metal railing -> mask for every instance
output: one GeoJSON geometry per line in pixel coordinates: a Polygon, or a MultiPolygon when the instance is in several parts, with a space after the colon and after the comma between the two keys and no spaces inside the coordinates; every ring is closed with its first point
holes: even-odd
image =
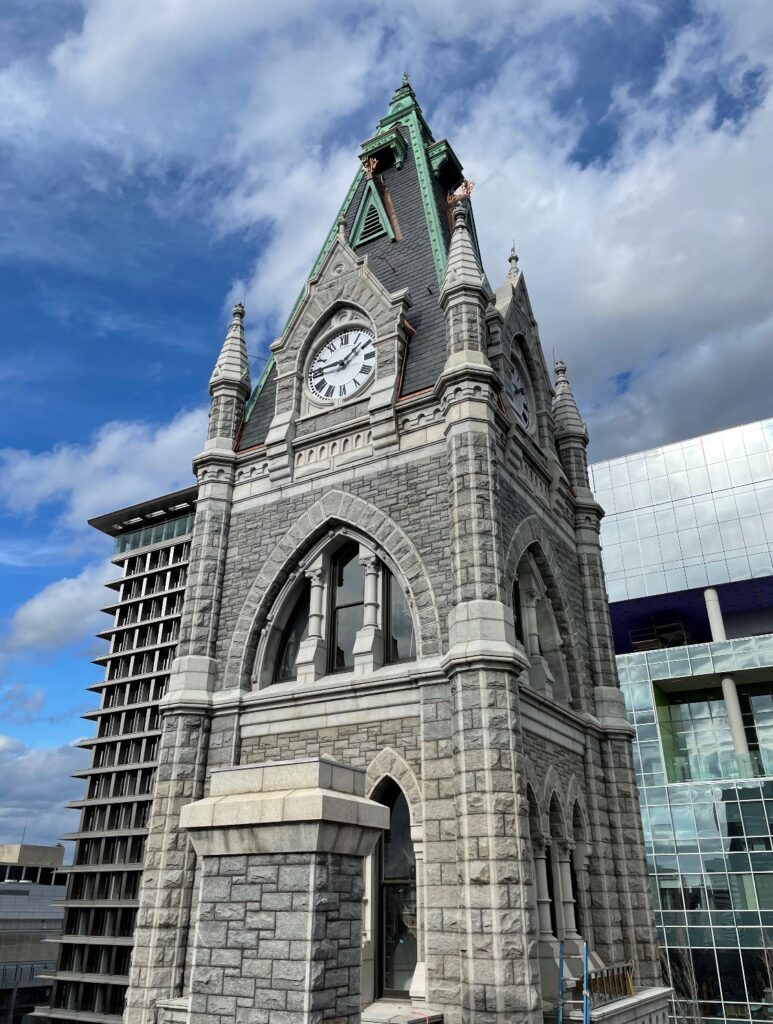
{"type": "Polygon", "coordinates": [[[0,963],[0,988],[11,988],[17,985],[31,982],[41,973],[54,970],[56,966],[56,960],[50,961],[21,962],[9,963],[0,963]]]}
{"type": "MultiPolygon", "coordinates": [[[[633,961],[628,961],[588,972],[588,977],[591,1007],[595,1008],[634,995],[633,975],[634,969],[633,961]]],[[[566,1004],[583,1004],[582,980],[578,979],[564,1000],[566,1004]]]]}

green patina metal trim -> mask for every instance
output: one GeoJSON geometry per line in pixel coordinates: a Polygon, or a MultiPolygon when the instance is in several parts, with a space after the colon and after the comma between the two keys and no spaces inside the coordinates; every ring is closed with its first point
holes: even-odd
{"type": "Polygon", "coordinates": [[[454,170],[455,175],[458,179],[462,179],[462,166],[456,155],[447,140],[443,139],[434,143],[427,147],[427,155],[433,172],[437,175],[446,162],[450,163],[454,170]]]}
{"type": "Polygon", "coordinates": [[[387,148],[393,152],[397,170],[402,167],[407,149],[407,145],[396,124],[392,128],[378,133],[361,144],[360,158],[363,162],[370,156],[387,148]]]}
{"type": "Polygon", "coordinates": [[[246,423],[249,419],[257,399],[263,388],[267,380],[274,365],[274,358],[273,353],[271,353],[247,403],[245,409],[244,422],[246,423]]]}
{"type": "Polygon", "coordinates": [[[421,124],[425,123],[414,106],[403,122],[408,129],[410,135],[431,246],[439,285],[443,281],[447,258],[438,209],[434,200],[432,176],[425,146],[422,139],[421,124]]]}
{"type": "MultiPolygon", "coordinates": [[[[384,208],[378,191],[371,179],[367,181],[358,211],[354,220],[350,238],[350,244],[353,248],[359,245],[362,233],[369,210],[374,207],[383,233],[388,235],[391,241],[395,241],[394,231],[384,208]]],[[[370,241],[370,237],[364,241],[370,241]]]]}

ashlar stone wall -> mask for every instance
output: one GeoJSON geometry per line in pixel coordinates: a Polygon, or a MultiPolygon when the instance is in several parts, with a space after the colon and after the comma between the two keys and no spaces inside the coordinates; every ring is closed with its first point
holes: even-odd
{"type": "Polygon", "coordinates": [[[357,1020],[359,1013],[361,930],[363,887],[361,858],[331,853],[285,853],[203,858],[197,929],[199,942],[191,980],[191,1024],[291,1024],[357,1020]]]}

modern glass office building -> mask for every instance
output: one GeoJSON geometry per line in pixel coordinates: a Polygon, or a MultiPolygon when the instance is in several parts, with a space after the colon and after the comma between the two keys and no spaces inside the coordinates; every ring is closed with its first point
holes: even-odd
{"type": "Polygon", "coordinates": [[[620,677],[630,720],[636,731],[634,756],[664,970],[676,993],[675,1012],[686,1020],[773,1021],[773,418],[592,466],[592,486],[607,515],[602,524],[602,543],[620,677]]]}

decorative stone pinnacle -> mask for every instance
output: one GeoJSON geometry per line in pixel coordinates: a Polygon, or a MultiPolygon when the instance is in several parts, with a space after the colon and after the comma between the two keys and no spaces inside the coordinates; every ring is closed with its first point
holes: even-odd
{"type": "Polygon", "coordinates": [[[566,364],[562,359],[558,359],[555,364],[556,388],[569,389],[569,384],[567,374],[567,369],[566,364]]]}
{"type": "Polygon", "coordinates": [[[402,82],[402,86],[410,86],[410,81],[409,72],[406,70],[403,75],[402,82]]]}
{"type": "Polygon", "coordinates": [[[508,274],[509,277],[515,277],[519,272],[518,261],[519,263],[519,257],[516,251],[514,242],[513,242],[508,260],[510,267],[508,274]]]}
{"type": "Polygon", "coordinates": [[[243,320],[245,313],[245,308],[243,303],[237,302],[233,307],[232,315],[234,320],[243,320]]]}

